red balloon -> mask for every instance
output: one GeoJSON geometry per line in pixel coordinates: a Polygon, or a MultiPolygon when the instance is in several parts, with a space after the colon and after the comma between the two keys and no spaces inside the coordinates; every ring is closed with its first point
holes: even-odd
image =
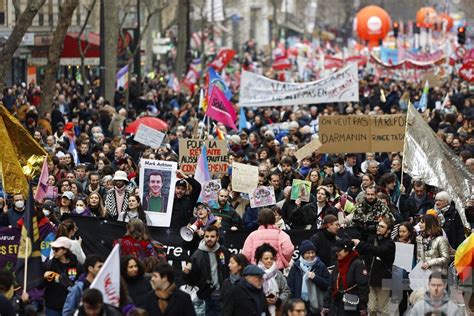
{"type": "Polygon", "coordinates": [[[438,22],[442,27],[443,23],[446,23],[447,26],[445,30],[449,32],[453,26],[453,18],[446,13],[440,13],[442,14],[438,15],[438,22]]]}
{"type": "Polygon", "coordinates": [[[359,37],[364,40],[371,42],[372,44],[376,43],[380,40],[384,39],[391,27],[391,21],[390,17],[387,12],[383,9],[377,6],[372,5],[363,8],[357,13],[355,23],[355,28],[359,37]]]}
{"type": "Polygon", "coordinates": [[[428,28],[432,28],[435,23],[436,23],[437,19],[437,14],[434,8],[430,7],[422,7],[424,8],[419,9],[417,13],[416,14],[416,23],[420,25],[422,27],[428,28]]]}

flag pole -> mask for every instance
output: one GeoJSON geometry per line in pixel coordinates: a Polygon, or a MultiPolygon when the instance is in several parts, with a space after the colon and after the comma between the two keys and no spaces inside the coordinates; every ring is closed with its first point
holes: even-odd
{"type": "MultiPolygon", "coordinates": [[[[25,256],[24,261],[25,259],[24,268],[23,293],[26,293],[27,291],[27,285],[28,267],[28,261],[29,257],[28,253],[29,249],[28,250],[29,242],[28,232],[26,233],[25,244],[25,256]]],[[[31,181],[28,181],[28,183],[30,187],[29,192],[28,194],[32,194],[31,185],[31,181]]],[[[23,226],[22,231],[24,228],[25,222],[23,222],[23,226]]],[[[28,197],[28,201],[29,201],[31,197],[28,197]]],[[[30,207],[33,207],[31,204],[30,207]]],[[[29,209],[28,212],[30,211],[29,209]]]]}
{"type": "Polygon", "coordinates": [[[403,185],[403,177],[405,166],[406,161],[405,160],[405,155],[407,143],[407,135],[408,123],[408,119],[410,108],[412,105],[410,99],[408,101],[408,105],[406,117],[405,127],[404,140],[402,158],[403,161],[401,165],[401,176],[400,185],[404,186],[403,185]]]}
{"type": "Polygon", "coordinates": [[[207,118],[207,117],[206,113],[203,118],[203,124],[200,129],[199,134],[199,139],[201,139],[202,138],[205,125],[205,122],[207,118]]]}

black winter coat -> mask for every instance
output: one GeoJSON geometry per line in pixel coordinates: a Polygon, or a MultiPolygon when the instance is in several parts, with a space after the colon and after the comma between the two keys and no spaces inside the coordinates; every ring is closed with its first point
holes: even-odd
{"type": "MultiPolygon", "coordinates": [[[[211,270],[209,254],[201,249],[197,249],[193,254],[191,258],[192,268],[189,274],[183,276],[186,283],[195,286],[199,288],[197,294],[200,299],[206,299],[210,298],[212,293],[215,289],[213,288],[211,270]]],[[[221,246],[214,254],[215,254],[217,262],[218,278],[221,289],[224,280],[229,277],[229,271],[228,267],[230,256],[230,252],[221,246]]]]}
{"type": "Polygon", "coordinates": [[[129,295],[133,302],[137,307],[143,308],[145,305],[145,300],[147,293],[152,290],[149,279],[143,275],[139,277],[129,278],[124,278],[128,291],[129,295]]]}
{"type": "Polygon", "coordinates": [[[68,288],[74,285],[75,282],[83,272],[82,265],[77,260],[76,256],[71,253],[69,262],[65,264],[60,262],[58,259],[54,258],[45,262],[44,267],[44,271],[52,271],[59,274],[58,282],[56,282],[56,278],[49,280],[45,279],[43,285],[45,288],[44,296],[45,302],[45,306],[58,311],[62,311],[68,292],[68,288]]]}
{"type": "Polygon", "coordinates": [[[448,238],[449,243],[453,249],[457,249],[458,246],[464,241],[465,237],[464,230],[464,226],[461,219],[459,214],[453,202],[452,202],[448,210],[443,214],[445,218],[445,222],[443,228],[448,238]]]}
{"type": "Polygon", "coordinates": [[[368,241],[366,242],[361,241],[356,248],[364,258],[367,267],[369,272],[369,286],[381,287],[383,280],[390,280],[392,277],[392,267],[395,257],[395,242],[389,237],[370,237],[368,241]]]}
{"type": "Polygon", "coordinates": [[[337,279],[339,274],[339,267],[337,263],[331,277],[331,282],[324,298],[324,302],[323,306],[330,309],[330,315],[359,315],[359,311],[367,309],[369,289],[368,282],[368,275],[365,264],[359,257],[352,258],[352,260],[347,273],[347,286],[350,288],[357,284],[356,288],[351,289],[346,293],[357,295],[359,299],[358,311],[353,313],[347,312],[344,311],[344,304],[342,300],[343,294],[340,292],[344,289],[342,281],[341,279],[339,283],[339,292],[333,297],[333,290],[336,286],[337,279]]]}
{"type": "Polygon", "coordinates": [[[258,291],[249,289],[246,284],[245,280],[240,280],[230,291],[226,297],[224,301],[223,308],[221,315],[224,316],[253,316],[270,315],[266,301],[266,298],[262,289],[258,291]],[[258,298],[260,307],[261,305],[263,310],[258,310],[256,300],[252,297],[258,298]],[[253,293],[250,291],[256,291],[253,293]]]}
{"type": "Polygon", "coordinates": [[[186,293],[178,289],[176,289],[170,296],[168,300],[168,304],[167,308],[163,314],[159,307],[158,302],[158,298],[154,292],[150,291],[147,295],[145,301],[145,305],[144,309],[148,311],[149,315],[158,316],[195,316],[196,314],[190,296],[186,293]]]}
{"type": "Polygon", "coordinates": [[[326,266],[329,267],[334,266],[336,262],[336,257],[335,253],[332,248],[334,247],[337,239],[337,236],[331,233],[327,229],[323,228],[318,230],[318,232],[311,237],[310,240],[315,246],[317,250],[317,255],[326,266]]]}
{"type": "Polygon", "coordinates": [[[337,210],[333,207],[327,204],[323,207],[320,213],[318,213],[318,208],[316,202],[310,203],[300,208],[295,211],[289,221],[293,224],[292,229],[304,229],[306,225],[311,225],[314,229],[317,225],[318,221],[322,222],[322,220],[326,215],[331,214],[337,216],[337,210]]]}
{"type": "Polygon", "coordinates": [[[177,199],[175,195],[174,198],[172,214],[170,226],[172,228],[180,228],[187,225],[189,221],[193,215],[193,210],[196,203],[199,197],[201,190],[201,184],[192,177],[189,177],[186,179],[193,189],[189,195],[185,195],[181,198],[177,199]]]}
{"type": "MultiPolygon", "coordinates": [[[[301,298],[301,291],[304,273],[300,267],[300,260],[295,261],[290,270],[287,280],[288,285],[291,291],[291,298],[301,298]]],[[[328,288],[331,278],[326,266],[321,260],[317,260],[317,262],[312,266],[311,272],[315,272],[315,276],[311,281],[324,293],[328,288]]]]}

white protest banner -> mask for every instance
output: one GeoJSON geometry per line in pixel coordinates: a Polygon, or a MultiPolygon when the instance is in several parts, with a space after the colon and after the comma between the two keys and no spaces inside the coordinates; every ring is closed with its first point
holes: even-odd
{"type": "Polygon", "coordinates": [[[207,203],[212,200],[217,200],[218,191],[222,188],[220,179],[215,179],[217,180],[211,180],[205,183],[202,187],[200,195],[202,202],[207,203]]]}
{"type": "Polygon", "coordinates": [[[291,83],[274,80],[246,71],[243,72],[241,80],[239,104],[242,107],[284,106],[291,105],[316,104],[323,103],[359,101],[359,82],[356,62],[352,63],[344,68],[326,77],[316,81],[304,83],[291,83]]]}
{"type": "Polygon", "coordinates": [[[252,208],[264,207],[265,206],[272,205],[276,204],[276,200],[273,186],[260,186],[255,189],[251,191],[249,195],[250,197],[250,204],[252,208]]]}
{"type": "Polygon", "coordinates": [[[413,268],[410,274],[409,273],[410,286],[413,291],[415,291],[421,288],[425,288],[428,284],[428,279],[431,273],[432,272],[428,269],[422,269],[421,266],[423,262],[423,261],[420,260],[417,265],[413,268]]]}
{"type": "Polygon", "coordinates": [[[110,304],[116,307],[119,307],[120,295],[120,281],[121,277],[120,270],[120,245],[116,244],[111,252],[97,275],[90,286],[90,288],[94,288],[99,290],[102,294],[104,303],[110,304]]]}
{"type": "Polygon", "coordinates": [[[173,206],[176,178],[177,162],[164,161],[145,159],[140,159],[140,180],[139,184],[140,192],[139,192],[143,208],[146,213],[150,218],[152,225],[150,226],[169,227],[170,225],[173,206]]]}
{"type": "Polygon", "coordinates": [[[238,192],[247,193],[258,186],[258,167],[256,166],[248,165],[234,162],[232,165],[232,190],[238,192]]]}
{"type": "Polygon", "coordinates": [[[414,246],[413,244],[409,244],[398,242],[395,243],[396,247],[395,258],[393,265],[395,265],[407,271],[407,272],[411,272],[412,270],[414,251],[414,246]]]}
{"type": "Polygon", "coordinates": [[[161,145],[165,136],[165,134],[161,132],[143,124],[140,124],[134,137],[134,140],[140,143],[155,149],[159,148],[161,145]]]}
{"type": "Polygon", "coordinates": [[[322,146],[322,145],[318,138],[315,138],[309,143],[304,146],[297,151],[295,153],[295,157],[299,160],[297,161],[301,161],[303,158],[312,156],[313,153],[322,146]]]}

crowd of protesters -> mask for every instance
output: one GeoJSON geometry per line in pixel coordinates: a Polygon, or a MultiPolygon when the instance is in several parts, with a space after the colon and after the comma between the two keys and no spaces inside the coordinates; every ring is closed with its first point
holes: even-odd
{"type": "MultiPolygon", "coordinates": [[[[6,273],[0,274],[0,306],[9,306],[9,301],[15,301],[19,313],[32,316],[44,309],[47,315],[132,315],[361,315],[387,314],[395,292],[383,284],[392,278],[396,242],[414,244],[414,265],[422,261],[422,268],[431,271],[428,290],[424,295],[405,289],[399,293],[395,308],[400,315],[407,311],[412,315],[461,315],[461,309],[450,300],[447,283],[454,252],[468,234],[448,193],[411,178],[403,172],[404,159],[401,153],[349,153],[339,155],[315,153],[299,161],[294,157],[296,151],[318,135],[320,115],[402,114],[409,102],[416,104],[422,95],[422,83],[377,78],[361,70],[359,103],[323,104],[306,106],[247,108],[245,113],[248,124],[238,132],[227,129],[219,122],[216,127],[225,135],[229,149],[229,167],[233,161],[258,166],[259,185],[273,186],[277,204],[266,208],[251,208],[247,195],[232,190],[231,173],[218,176],[222,184],[217,200],[207,204],[197,202],[202,184],[178,170],[171,222],[171,228],[180,228],[199,220],[203,224],[196,233],[196,247],[183,271],[176,271],[167,264],[162,243],[151,239],[147,227],[151,222],[142,205],[139,194],[139,159],[144,158],[179,162],[179,139],[197,137],[204,114],[198,107],[199,92],[175,91],[167,85],[167,74],[156,71],[154,76],[131,80],[127,94],[121,89],[117,91],[114,100],[106,100],[98,94],[98,86],[86,91],[74,80],[60,79],[53,108],[44,118],[37,115],[42,95],[38,86],[22,84],[5,89],[3,103],[49,153],[48,193],[44,201],[36,205],[39,225],[51,225],[56,233],[51,255],[44,265],[44,283],[33,292],[12,291],[13,279],[6,273]],[[89,288],[105,259],[95,254],[84,254],[75,223],[62,217],[68,213],[127,222],[127,234],[120,239],[122,277],[119,309],[105,304],[101,292],[89,288]],[[165,143],[156,151],[134,141],[125,131],[128,125],[141,116],[155,116],[169,124],[165,143]],[[230,254],[219,241],[227,230],[242,230],[249,233],[241,254],[230,254]],[[293,179],[304,179],[312,182],[309,202],[290,198],[293,179]],[[311,229],[315,232],[310,239],[294,245],[286,232],[293,229],[311,229]],[[179,273],[191,290],[175,284],[179,273]],[[77,163],[70,149],[72,141],[77,149],[77,163]],[[277,131],[267,126],[281,122],[277,131]],[[298,257],[293,257],[296,245],[298,257]]],[[[474,173],[474,100],[466,84],[457,78],[449,78],[443,85],[430,89],[425,119],[439,137],[474,173]]],[[[21,226],[27,198],[20,194],[9,196],[0,195],[0,226],[21,226]]],[[[249,68],[257,54],[248,47],[244,59],[231,61],[235,73],[231,75],[234,101],[238,101],[238,73],[240,68],[249,68]]],[[[464,211],[469,222],[474,223],[473,207],[468,203],[464,211]]],[[[217,133],[211,128],[204,137],[215,138],[217,133]]],[[[265,75],[277,78],[277,73],[270,71],[265,75]]],[[[408,271],[402,271],[402,277],[407,279],[408,271]]],[[[14,309],[1,309],[12,315],[14,309]]]]}

